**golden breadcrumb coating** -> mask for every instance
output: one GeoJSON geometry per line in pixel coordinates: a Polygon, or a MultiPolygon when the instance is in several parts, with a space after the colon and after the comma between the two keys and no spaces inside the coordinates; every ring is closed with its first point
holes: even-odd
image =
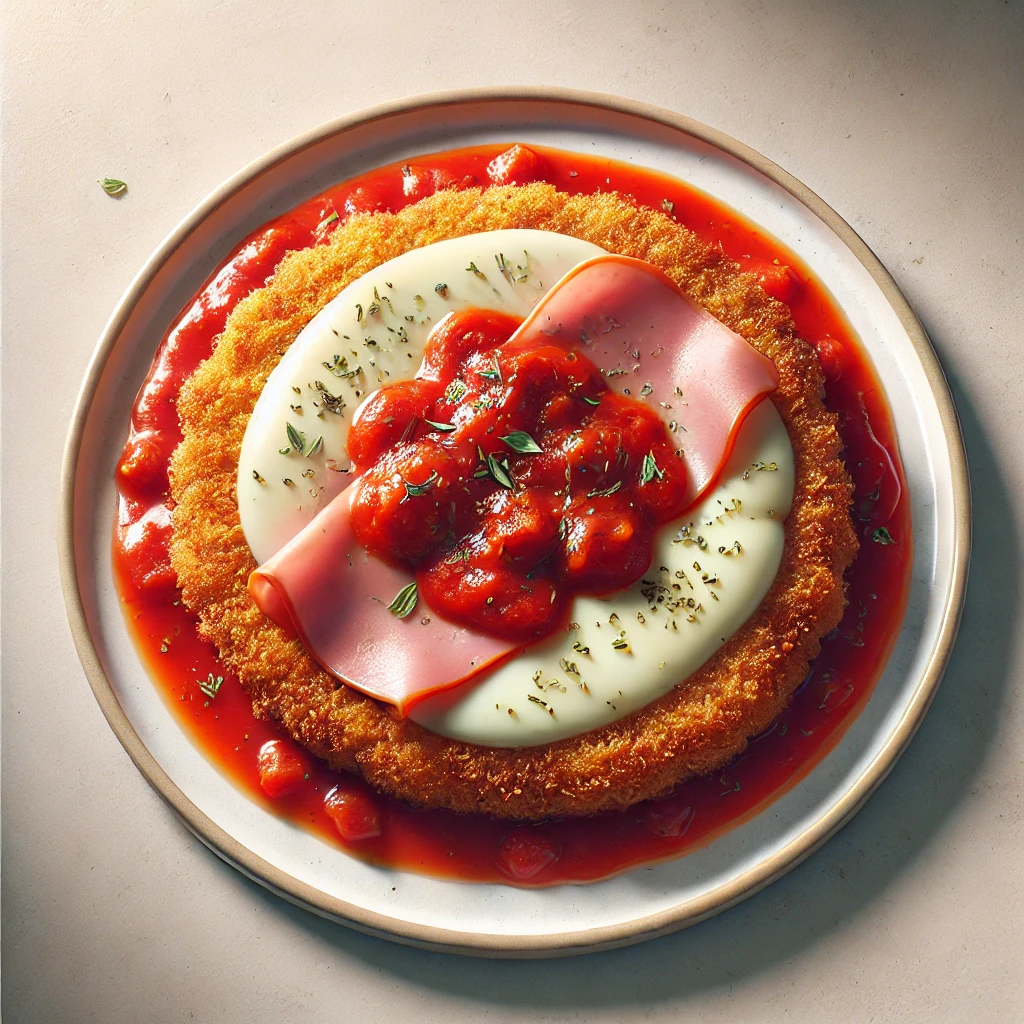
{"type": "Polygon", "coordinates": [[[823,378],[815,353],[796,333],[787,307],[767,296],[750,275],[671,218],[615,193],[573,197],[542,183],[440,192],[395,214],[357,215],[338,228],[327,245],[288,255],[268,285],[243,300],[231,315],[213,355],[197,369],[180,394],[178,406],[184,438],[170,462],[175,525],[170,552],[185,604],[200,617],[200,629],[251,696],[256,716],[277,720],[299,742],[337,769],[355,770],[375,787],[416,805],[524,819],[595,814],[661,795],[683,779],[719,768],[771,723],[803,680],[822,636],[838,624],[845,604],[843,576],[858,547],[850,519],[851,485],[841,460],[836,418],[822,406],[823,378]],[[692,298],[775,362],[781,379],[774,401],[789,431],[797,466],[794,505],[786,522],[784,552],[776,580],[756,613],[702,668],[644,709],[590,733],[542,746],[518,749],[480,747],[434,734],[326,674],[303,649],[261,613],[247,596],[246,580],[256,565],[241,528],[235,492],[240,446],[251,412],[269,374],[305,324],[352,280],[408,250],[450,237],[503,228],[534,228],[572,235],[661,267],[692,298]]]}

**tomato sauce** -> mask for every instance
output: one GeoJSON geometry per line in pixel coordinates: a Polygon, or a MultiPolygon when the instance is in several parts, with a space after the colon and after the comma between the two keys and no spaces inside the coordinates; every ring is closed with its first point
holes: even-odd
{"type": "Polygon", "coordinates": [[[161,342],[133,410],[131,429],[116,475],[120,499],[112,553],[126,617],[145,664],[191,741],[251,799],[368,862],[450,878],[537,886],[597,880],[630,868],[680,856],[757,813],[805,776],[833,748],[870,695],[900,627],[908,589],[912,550],[909,504],[890,414],[876,374],[828,292],[794,254],[729,208],[683,182],[615,161],[537,147],[491,145],[418,157],[414,163],[384,167],[334,187],[266,225],[241,243],[177,319],[161,342]],[[758,276],[766,290],[789,304],[801,335],[816,347],[826,375],[827,405],[839,415],[847,466],[855,483],[854,519],[862,547],[848,575],[848,607],[840,626],[830,634],[790,707],[734,761],[713,776],[687,781],[665,799],[589,819],[561,819],[523,826],[479,816],[416,810],[372,791],[361,780],[326,768],[268,722],[257,721],[237,679],[219,664],[216,651],[198,637],[195,618],[180,604],[167,554],[170,524],[167,460],[181,437],[173,403],[183,382],[208,354],[236,302],[266,282],[284,253],[323,242],[353,212],[400,209],[440,188],[546,180],[563,191],[580,194],[617,190],[674,217],[758,276]]]}
{"type": "Polygon", "coordinates": [[[510,339],[520,320],[494,311],[471,309],[448,316],[430,333],[417,379],[384,386],[362,406],[349,434],[348,453],[359,474],[351,506],[353,531],[364,548],[385,559],[415,569],[419,593],[431,609],[449,619],[516,642],[532,642],[567,624],[571,601],[577,593],[601,594],[623,589],[641,577],[650,564],[656,526],[680,516],[688,505],[687,472],[662,419],[641,401],[610,391],[596,364],[558,339],[510,339]]]}

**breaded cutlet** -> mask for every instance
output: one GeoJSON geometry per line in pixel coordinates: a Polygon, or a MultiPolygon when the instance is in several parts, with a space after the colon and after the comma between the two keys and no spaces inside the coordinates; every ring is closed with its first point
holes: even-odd
{"type": "Polygon", "coordinates": [[[199,616],[201,635],[216,645],[226,666],[238,675],[258,717],[277,720],[297,741],[335,768],[359,772],[372,786],[415,805],[527,820],[617,810],[664,793],[689,776],[710,772],[728,762],[786,706],[818,652],[820,639],[838,624],[845,604],[843,575],[858,549],[850,517],[851,484],[842,462],[836,419],[822,404],[823,376],[813,349],[797,336],[787,307],[766,295],[751,275],[668,216],[615,193],[572,197],[541,183],[439,192],[398,212],[356,216],[339,226],[327,244],[287,255],[268,284],[243,300],[231,315],[214,353],[184,385],[177,404],[184,438],[171,460],[174,533],[170,553],[185,605],[199,616]],[[248,419],[267,377],[306,323],[351,281],[407,250],[452,237],[502,228],[534,228],[572,235],[661,267],[693,299],[776,363],[781,383],[772,399],[789,431],[797,467],[794,503],[786,522],[782,563],[770,591],[751,619],[700,669],[642,710],[587,734],[542,746],[517,749],[481,747],[436,735],[325,673],[296,641],[267,619],[247,596],[246,580],[256,565],[242,532],[235,493],[239,454],[248,419]]]}

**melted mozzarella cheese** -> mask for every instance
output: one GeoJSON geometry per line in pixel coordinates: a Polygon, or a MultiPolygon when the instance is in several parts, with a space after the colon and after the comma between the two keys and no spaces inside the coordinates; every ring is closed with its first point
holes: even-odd
{"type": "MultiPolygon", "coordinates": [[[[570,614],[575,628],[536,644],[479,680],[423,701],[412,710],[411,718],[439,734],[485,746],[523,747],[556,741],[595,729],[644,707],[698,669],[752,614],[772,584],[783,550],[783,521],[792,503],[794,458],[785,428],[771,401],[764,401],[748,416],[717,488],[691,514],[658,532],[651,568],[638,583],[607,598],[578,597],[570,614]]],[[[349,481],[345,444],[353,413],[369,394],[386,384],[415,376],[428,333],[448,312],[475,306],[525,316],[553,284],[576,264],[603,251],[596,246],[568,236],[532,230],[504,230],[448,240],[408,252],[351,283],[306,326],[271,375],[254,410],[243,441],[238,474],[238,499],[243,531],[257,561],[264,562],[299,532],[349,481]]]]}

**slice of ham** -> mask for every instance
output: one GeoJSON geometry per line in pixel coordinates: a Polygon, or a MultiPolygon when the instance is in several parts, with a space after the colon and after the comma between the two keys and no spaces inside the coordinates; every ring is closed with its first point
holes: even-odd
{"type": "Polygon", "coordinates": [[[584,353],[603,373],[609,388],[649,403],[669,425],[677,425],[673,436],[683,452],[690,481],[689,504],[694,504],[714,486],[732,450],[740,427],[751,409],[779,385],[775,365],[709,313],[689,301],[670,278],[647,262],[609,253],[581,263],[558,282],[515,333],[518,339],[558,339],[584,353]]]}
{"type": "MultiPolygon", "coordinates": [[[[605,374],[609,387],[651,403],[667,422],[677,422],[691,483],[691,505],[713,486],[730,453],[745,415],[779,383],[774,365],[733,332],[685,298],[671,279],[645,262],[609,254],[581,263],[551,289],[515,334],[516,338],[542,337],[579,348],[605,374]]],[[[410,571],[392,567],[364,551],[355,538],[350,521],[351,489],[345,489],[278,553],[251,574],[248,586],[252,599],[269,618],[301,639],[307,650],[326,670],[355,689],[394,706],[401,715],[429,695],[457,686],[518,650],[516,645],[446,621],[422,604],[401,620],[387,606],[414,578],[410,571]]]]}
{"type": "Polygon", "coordinates": [[[517,649],[515,645],[442,620],[421,601],[409,615],[400,619],[387,608],[403,587],[415,581],[411,572],[390,566],[361,547],[350,526],[351,488],[340,494],[282,549],[249,575],[248,593],[265,614],[288,632],[298,635],[309,653],[329,672],[359,691],[393,705],[404,716],[413,703],[429,694],[454,686],[517,649]]]}

